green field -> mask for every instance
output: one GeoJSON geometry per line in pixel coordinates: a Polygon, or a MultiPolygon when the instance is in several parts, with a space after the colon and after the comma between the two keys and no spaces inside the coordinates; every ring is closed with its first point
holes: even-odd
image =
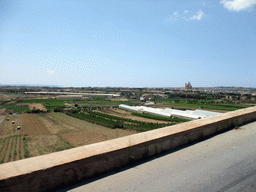
{"type": "Polygon", "coordinates": [[[155,123],[149,123],[135,120],[119,117],[102,113],[98,112],[90,111],[89,114],[80,112],[70,112],[66,114],[80,119],[81,119],[94,123],[115,129],[116,128],[128,129],[132,130],[141,131],[146,131],[155,129],[172,125],[174,125],[174,123],[163,124],[155,123]]]}
{"type": "Polygon", "coordinates": [[[65,107],[64,101],[70,102],[74,102],[73,101],[72,99],[27,99],[25,100],[17,100],[18,103],[41,103],[46,107],[48,111],[58,108],[65,107]]]}
{"type": "Polygon", "coordinates": [[[30,112],[30,110],[28,106],[27,105],[25,106],[17,106],[14,104],[10,104],[12,105],[1,105],[0,108],[6,108],[7,110],[7,111],[15,113],[28,112],[30,112]]]}
{"type": "Polygon", "coordinates": [[[102,106],[100,107],[109,106],[119,106],[120,104],[133,105],[137,105],[141,103],[139,100],[131,99],[128,101],[113,101],[108,99],[100,98],[93,98],[91,99],[85,99],[83,100],[83,104],[84,104],[89,107],[93,107],[102,106]]]}
{"type": "Polygon", "coordinates": [[[232,111],[249,107],[248,105],[236,104],[223,104],[215,103],[215,101],[213,100],[188,100],[170,99],[155,99],[155,102],[161,102],[164,104],[176,106],[186,107],[197,108],[201,108],[217,110],[221,110],[232,111]]]}

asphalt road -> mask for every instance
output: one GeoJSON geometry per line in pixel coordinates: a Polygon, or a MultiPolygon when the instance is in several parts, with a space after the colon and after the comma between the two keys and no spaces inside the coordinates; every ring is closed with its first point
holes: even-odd
{"type": "Polygon", "coordinates": [[[63,191],[112,191],[168,191],[221,191],[256,191],[256,122],[241,127],[237,130],[232,130],[218,135],[198,143],[193,144],[188,146],[157,157],[150,160],[122,170],[117,173],[112,173],[98,178],[71,186],[62,190],[63,191]]]}

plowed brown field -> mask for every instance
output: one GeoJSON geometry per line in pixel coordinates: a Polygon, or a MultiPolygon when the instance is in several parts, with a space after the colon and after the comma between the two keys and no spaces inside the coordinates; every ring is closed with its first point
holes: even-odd
{"type": "Polygon", "coordinates": [[[95,124],[66,115],[62,113],[53,113],[52,115],[56,118],[62,120],[60,121],[64,122],[70,126],[75,127],[77,131],[62,132],[58,135],[64,140],[71,144],[71,145],[76,146],[86,145],[103,141],[116,138],[125,136],[137,133],[137,131],[132,130],[112,129],[99,125],[95,124]]]}
{"type": "Polygon", "coordinates": [[[53,113],[49,113],[51,114],[38,114],[37,116],[38,118],[51,134],[57,134],[63,132],[72,131],[76,131],[80,130],[76,128],[65,123],[58,118],[55,117],[57,116],[53,113]]]}
{"type": "Polygon", "coordinates": [[[32,114],[22,114],[22,125],[24,130],[24,134],[27,135],[49,135],[50,133],[45,127],[38,119],[36,115],[32,114]]]}

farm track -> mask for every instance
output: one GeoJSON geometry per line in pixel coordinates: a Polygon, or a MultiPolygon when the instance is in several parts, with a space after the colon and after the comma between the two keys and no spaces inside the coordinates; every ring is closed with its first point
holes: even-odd
{"type": "Polygon", "coordinates": [[[48,131],[34,114],[22,114],[22,123],[24,130],[24,134],[27,135],[31,136],[32,135],[50,135],[50,132],[48,131]]]}

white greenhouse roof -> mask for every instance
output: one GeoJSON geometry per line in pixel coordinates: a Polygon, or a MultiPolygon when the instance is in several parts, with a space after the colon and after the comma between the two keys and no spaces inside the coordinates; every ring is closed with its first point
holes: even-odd
{"type": "Polygon", "coordinates": [[[150,107],[140,106],[132,106],[121,104],[120,103],[119,107],[127,110],[136,111],[136,112],[141,111],[152,114],[157,115],[169,117],[172,116],[178,116],[195,119],[208,117],[217,115],[222,113],[208,111],[202,110],[194,110],[196,111],[190,110],[184,110],[186,111],[180,110],[167,108],[163,109],[154,108],[150,107]]]}

